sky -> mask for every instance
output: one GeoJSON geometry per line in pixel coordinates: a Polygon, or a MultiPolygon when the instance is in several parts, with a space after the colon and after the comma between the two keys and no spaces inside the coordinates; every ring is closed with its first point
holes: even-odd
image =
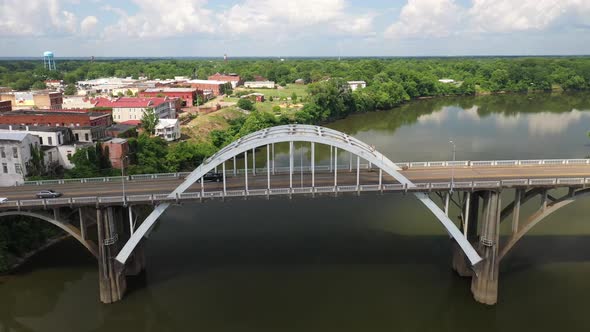
{"type": "Polygon", "coordinates": [[[448,56],[473,55],[590,55],[590,0],[0,0],[0,57],[35,57],[50,49],[58,57],[173,57],[177,56],[200,57],[281,56],[448,56]]]}

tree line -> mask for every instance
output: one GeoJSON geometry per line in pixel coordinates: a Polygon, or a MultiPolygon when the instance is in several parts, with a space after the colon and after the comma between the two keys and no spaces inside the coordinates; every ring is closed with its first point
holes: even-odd
{"type": "Polygon", "coordinates": [[[245,81],[261,77],[283,84],[292,83],[301,78],[305,83],[317,82],[330,78],[341,78],[345,80],[365,80],[369,85],[386,83],[390,81],[400,83],[410,98],[441,95],[452,93],[473,94],[478,89],[491,92],[505,91],[549,90],[556,85],[566,90],[588,89],[590,81],[590,58],[584,57],[482,58],[475,58],[404,58],[382,59],[345,59],[340,61],[327,59],[299,59],[283,61],[272,59],[233,60],[226,62],[219,60],[116,60],[102,61],[58,60],[58,71],[45,70],[41,61],[25,60],[0,61],[0,86],[7,86],[19,90],[28,90],[34,86],[39,87],[46,79],[62,79],[67,84],[82,80],[104,77],[147,77],[151,79],[167,79],[180,76],[204,79],[215,73],[238,73],[245,81]],[[462,84],[439,84],[438,80],[445,78],[452,79],[462,84]]]}

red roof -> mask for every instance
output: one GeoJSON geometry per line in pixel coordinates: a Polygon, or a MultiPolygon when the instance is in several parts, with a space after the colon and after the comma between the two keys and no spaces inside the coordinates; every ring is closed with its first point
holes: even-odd
{"type": "Polygon", "coordinates": [[[95,107],[121,108],[139,108],[156,107],[169,100],[168,98],[139,98],[125,97],[122,97],[112,100],[105,98],[97,98],[95,107]]]}
{"type": "Polygon", "coordinates": [[[141,120],[130,120],[123,122],[120,124],[129,125],[137,126],[141,124],[141,120]]]}

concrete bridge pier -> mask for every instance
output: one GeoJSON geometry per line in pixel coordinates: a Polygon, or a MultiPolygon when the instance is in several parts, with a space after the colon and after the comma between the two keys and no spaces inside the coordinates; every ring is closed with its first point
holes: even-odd
{"type": "MultiPolygon", "coordinates": [[[[480,194],[476,191],[471,193],[466,193],[467,197],[463,206],[461,227],[460,228],[463,233],[471,243],[473,246],[477,241],[477,232],[480,194]]],[[[473,270],[464,252],[453,238],[452,245],[452,268],[460,277],[473,277],[473,270]]]]}
{"type": "Polygon", "coordinates": [[[500,260],[499,255],[499,234],[501,210],[502,209],[500,195],[500,191],[485,191],[483,194],[483,212],[480,224],[480,237],[477,249],[483,260],[476,268],[472,280],[471,289],[475,300],[481,303],[489,305],[493,305],[497,303],[498,293],[499,267],[500,260]]]}
{"type": "Polygon", "coordinates": [[[123,209],[118,207],[97,208],[97,219],[98,237],[99,257],[98,261],[99,271],[99,283],[100,301],[107,304],[116,302],[122,299],[127,287],[124,271],[124,266],[117,264],[115,258],[119,251],[121,246],[119,239],[120,229],[123,224],[123,209]]]}

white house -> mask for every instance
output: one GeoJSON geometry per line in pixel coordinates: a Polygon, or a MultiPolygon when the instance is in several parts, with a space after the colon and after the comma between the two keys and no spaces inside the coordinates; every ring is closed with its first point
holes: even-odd
{"type": "Polygon", "coordinates": [[[275,87],[275,82],[273,81],[247,81],[249,82],[244,82],[244,87],[249,88],[263,88],[274,89],[275,87]]]}
{"type": "Polygon", "coordinates": [[[179,120],[175,119],[160,119],[156,127],[155,128],[155,132],[156,136],[162,137],[167,141],[174,141],[180,139],[181,135],[179,120]]]}
{"type": "Polygon", "coordinates": [[[349,81],[347,82],[350,87],[352,91],[354,91],[360,88],[366,88],[366,84],[367,85],[365,81],[349,81]]]}
{"type": "Polygon", "coordinates": [[[39,147],[39,138],[28,133],[22,132],[0,132],[0,186],[13,186],[24,182],[24,179],[27,174],[27,170],[26,166],[31,158],[31,146],[39,147]]]}

